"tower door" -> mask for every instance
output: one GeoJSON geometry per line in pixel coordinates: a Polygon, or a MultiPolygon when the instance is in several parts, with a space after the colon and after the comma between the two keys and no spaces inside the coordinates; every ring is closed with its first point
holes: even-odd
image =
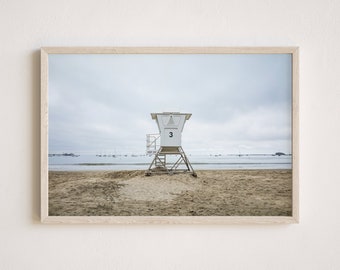
{"type": "Polygon", "coordinates": [[[161,133],[161,146],[181,146],[181,133],[178,128],[164,128],[164,132],[161,133]]]}

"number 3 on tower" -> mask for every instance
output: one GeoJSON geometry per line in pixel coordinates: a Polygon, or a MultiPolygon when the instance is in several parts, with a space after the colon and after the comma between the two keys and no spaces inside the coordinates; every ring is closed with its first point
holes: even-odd
{"type": "Polygon", "coordinates": [[[173,137],[173,132],[169,132],[169,136],[170,138],[173,137]]]}

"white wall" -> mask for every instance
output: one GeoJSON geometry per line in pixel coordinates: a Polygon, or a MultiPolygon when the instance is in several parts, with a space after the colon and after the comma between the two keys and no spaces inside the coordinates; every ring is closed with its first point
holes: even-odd
{"type": "Polygon", "coordinates": [[[330,0],[256,0],[224,0],[185,0],[150,1],[144,0],[97,1],[81,0],[37,1],[0,0],[0,110],[1,131],[0,136],[0,210],[0,269],[238,269],[340,269],[340,178],[338,169],[340,162],[340,74],[340,1],[330,0]],[[301,144],[300,203],[301,221],[299,225],[265,226],[165,226],[43,225],[39,223],[39,90],[39,51],[40,46],[300,46],[300,88],[301,144]]]}

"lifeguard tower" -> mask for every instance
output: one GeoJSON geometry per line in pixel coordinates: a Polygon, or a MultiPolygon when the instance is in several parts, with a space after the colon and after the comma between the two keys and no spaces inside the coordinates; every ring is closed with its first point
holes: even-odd
{"type": "Polygon", "coordinates": [[[187,120],[189,120],[192,114],[188,113],[170,112],[165,112],[161,113],[151,113],[152,119],[156,121],[160,134],[147,134],[147,154],[151,155],[154,154],[155,156],[153,160],[145,174],[149,176],[154,173],[166,173],[170,174],[177,173],[191,173],[193,176],[198,177],[197,176],[190,163],[181,146],[181,137],[184,125],[187,120]],[[157,141],[160,137],[160,143],[158,149],[157,141]],[[171,161],[171,156],[175,158],[171,161]]]}

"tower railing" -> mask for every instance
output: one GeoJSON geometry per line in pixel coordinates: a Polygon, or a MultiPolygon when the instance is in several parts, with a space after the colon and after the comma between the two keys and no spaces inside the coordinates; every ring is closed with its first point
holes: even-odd
{"type": "Polygon", "coordinates": [[[149,156],[156,154],[158,150],[160,147],[160,142],[159,137],[160,139],[160,134],[146,134],[146,155],[150,155],[149,156]]]}

